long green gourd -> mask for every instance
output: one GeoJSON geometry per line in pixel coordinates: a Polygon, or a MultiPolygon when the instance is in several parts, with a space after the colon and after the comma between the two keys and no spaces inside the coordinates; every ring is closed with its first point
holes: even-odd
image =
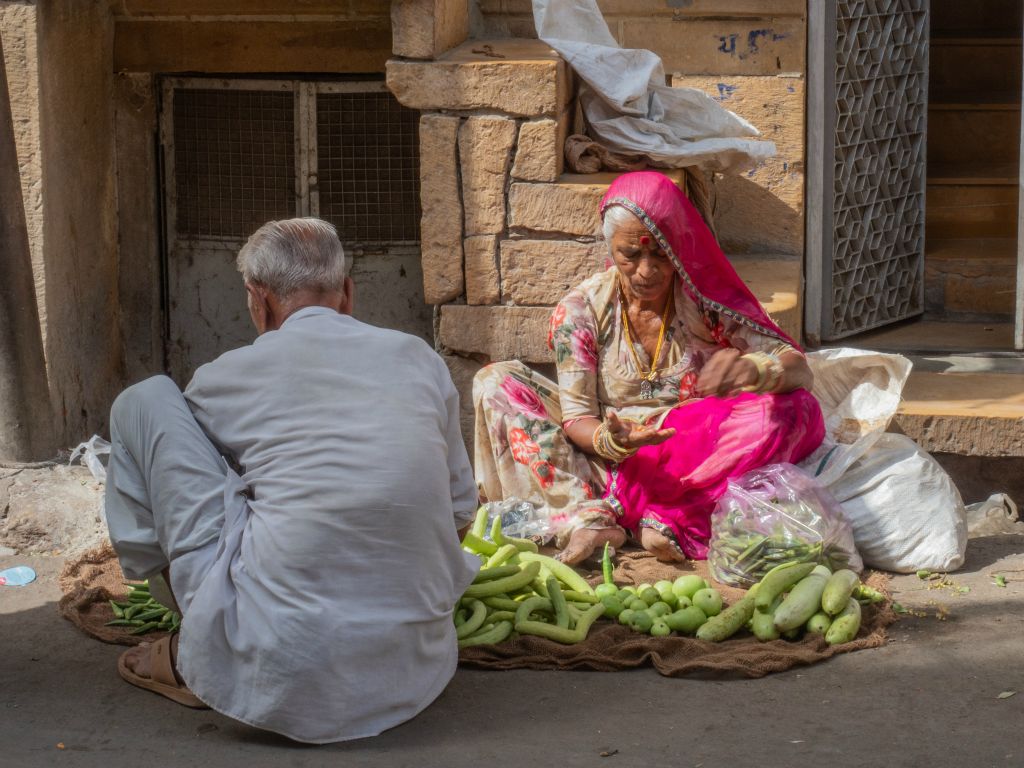
{"type": "Polygon", "coordinates": [[[486,645],[495,644],[507,639],[512,632],[513,626],[512,621],[502,621],[495,624],[486,631],[465,638],[458,641],[458,647],[463,648],[478,645],[486,645]]]}
{"type": "Polygon", "coordinates": [[[473,634],[482,627],[485,621],[487,613],[487,606],[480,600],[473,599],[468,602],[468,606],[471,610],[471,614],[466,621],[456,628],[456,635],[458,639],[462,639],[473,634]]]}
{"type": "Polygon", "coordinates": [[[568,586],[571,590],[585,594],[593,594],[593,590],[585,580],[569,566],[553,558],[541,554],[528,552],[520,552],[520,561],[527,563],[540,563],[553,575],[560,581],[568,586]]]}
{"type": "Polygon", "coordinates": [[[534,635],[547,638],[563,644],[574,644],[584,641],[592,625],[604,612],[604,606],[599,604],[590,607],[578,620],[574,629],[563,628],[541,622],[531,620],[516,622],[515,629],[521,634],[534,635]]]}
{"type": "Polygon", "coordinates": [[[532,562],[526,564],[517,574],[494,580],[476,584],[471,584],[464,593],[464,597],[486,597],[515,591],[525,586],[535,579],[540,570],[540,563],[532,562]]]}

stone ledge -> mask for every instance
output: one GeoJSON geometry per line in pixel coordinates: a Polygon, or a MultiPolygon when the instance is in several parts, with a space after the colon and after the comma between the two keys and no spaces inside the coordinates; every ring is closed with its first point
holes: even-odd
{"type": "Polygon", "coordinates": [[[462,111],[493,110],[516,116],[555,118],[563,112],[571,96],[567,65],[550,47],[537,40],[505,40],[483,41],[472,40],[446,53],[435,61],[411,61],[391,58],[386,64],[387,86],[402,104],[413,109],[462,111]]]}
{"type": "Polygon", "coordinates": [[[927,451],[974,456],[1024,456],[1024,375],[1001,373],[942,373],[914,371],[904,389],[904,398],[895,420],[897,426],[927,451]]]}
{"type": "Polygon", "coordinates": [[[464,355],[482,355],[493,362],[516,359],[529,363],[543,363],[552,362],[554,358],[547,345],[548,324],[552,311],[552,307],[520,307],[447,305],[442,307],[439,337],[441,344],[449,350],[464,355]]]}

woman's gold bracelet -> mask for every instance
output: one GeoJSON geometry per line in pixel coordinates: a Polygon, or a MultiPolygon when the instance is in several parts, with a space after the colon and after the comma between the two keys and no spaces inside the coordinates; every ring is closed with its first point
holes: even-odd
{"type": "Polygon", "coordinates": [[[775,391],[782,378],[784,371],[780,358],[776,355],[759,352],[744,354],[741,359],[746,359],[754,364],[757,370],[757,378],[754,384],[743,387],[742,391],[747,392],[762,393],[775,391]]]}
{"type": "Polygon", "coordinates": [[[602,422],[596,430],[593,436],[592,443],[595,453],[602,458],[614,463],[620,463],[637,452],[637,448],[627,448],[618,443],[612,435],[606,423],[602,422]]]}

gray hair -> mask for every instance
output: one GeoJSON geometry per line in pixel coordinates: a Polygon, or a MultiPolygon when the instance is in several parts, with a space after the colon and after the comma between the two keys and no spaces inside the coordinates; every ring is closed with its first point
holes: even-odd
{"type": "Polygon", "coordinates": [[[610,250],[611,247],[611,239],[614,234],[619,228],[625,224],[635,222],[639,220],[633,213],[623,206],[615,204],[610,206],[605,210],[603,222],[603,236],[610,250]]]}
{"type": "Polygon", "coordinates": [[[238,254],[237,265],[245,281],[261,285],[282,299],[299,290],[314,290],[319,291],[340,290],[348,273],[349,264],[334,226],[327,222],[314,218],[295,218],[267,222],[251,236],[238,254]]]}

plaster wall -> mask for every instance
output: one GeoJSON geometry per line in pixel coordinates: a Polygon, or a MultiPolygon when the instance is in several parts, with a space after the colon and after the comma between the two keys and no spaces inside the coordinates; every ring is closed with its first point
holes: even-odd
{"type": "Polygon", "coordinates": [[[41,117],[43,246],[45,284],[46,350],[56,432],[66,445],[106,428],[109,406],[124,380],[121,333],[118,320],[118,264],[116,187],[111,73],[112,27],[106,2],[82,3],[71,0],[45,0],[38,5],[39,110],[41,117]]]}

